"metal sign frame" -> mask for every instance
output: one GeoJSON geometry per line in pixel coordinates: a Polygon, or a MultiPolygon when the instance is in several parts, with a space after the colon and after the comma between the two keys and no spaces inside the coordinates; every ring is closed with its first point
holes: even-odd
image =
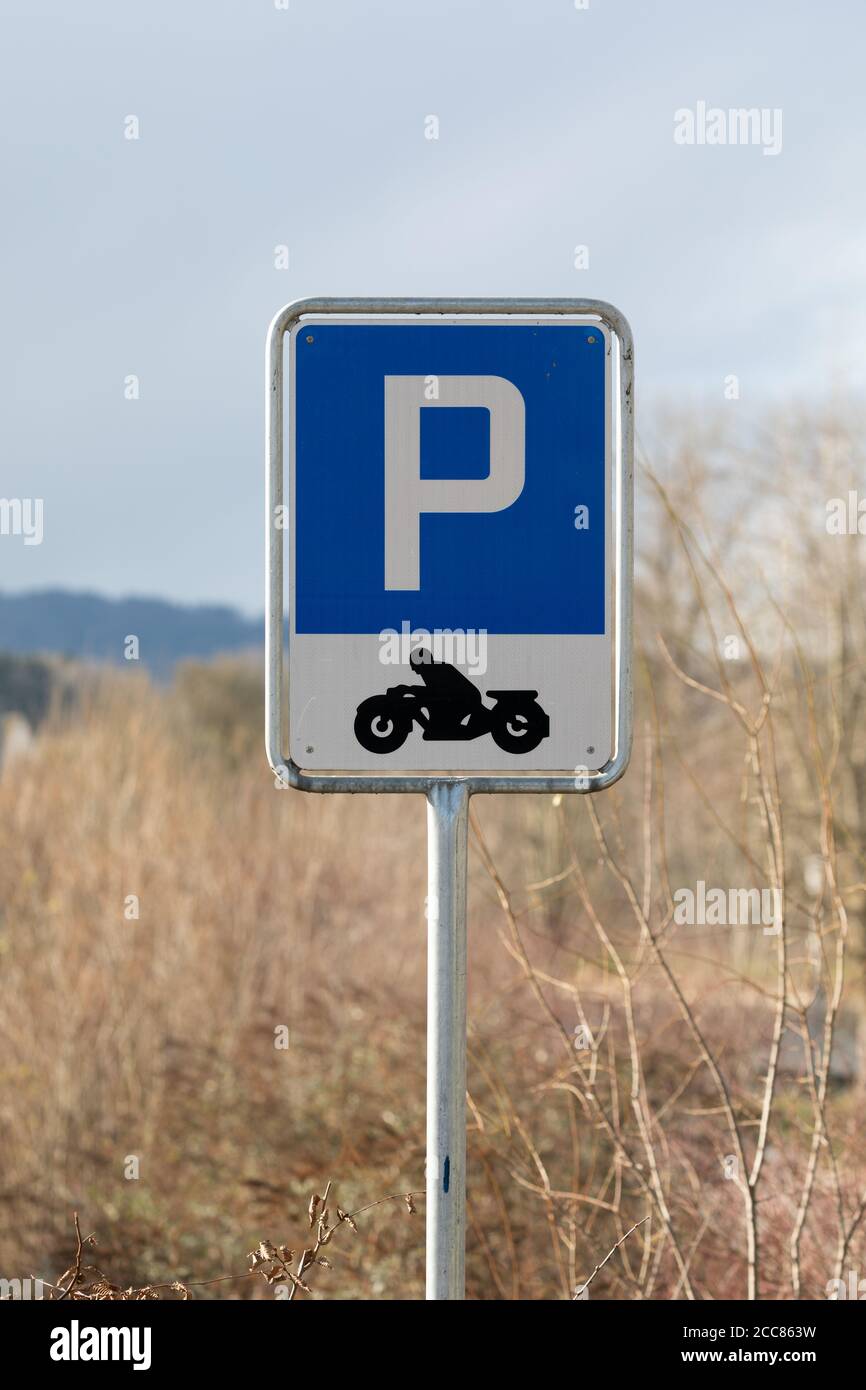
{"type": "Polygon", "coordinates": [[[306,298],[289,303],[273,319],[268,334],[266,360],[266,553],[267,557],[266,692],[266,747],[271,768],[285,785],[309,792],[395,793],[422,792],[428,795],[437,784],[458,782],[468,795],[484,793],[585,793],[605,789],[621,777],[629,761],[632,737],[632,685],[631,674],[633,533],[633,339],[627,320],[616,308],[602,301],[561,299],[428,299],[306,298]],[[613,445],[613,500],[616,519],[613,620],[614,632],[614,754],[599,771],[581,771],[581,775],[521,773],[307,773],[283,752],[283,721],[288,709],[285,675],[287,644],[284,632],[284,529],[274,525],[277,508],[284,517],[284,336],[306,316],[458,315],[547,316],[585,316],[607,326],[618,349],[614,356],[613,445]]]}

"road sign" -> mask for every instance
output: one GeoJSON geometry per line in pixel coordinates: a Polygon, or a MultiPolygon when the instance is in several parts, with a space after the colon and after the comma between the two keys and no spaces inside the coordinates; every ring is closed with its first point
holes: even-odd
{"type": "Polygon", "coordinates": [[[631,637],[633,370],[631,333],[622,315],[603,303],[564,301],[305,300],[286,307],[270,325],[267,362],[267,513],[266,744],[278,786],[313,791],[424,791],[428,807],[427,1163],[427,1299],[462,1298],[465,1248],[466,892],[468,802],[474,792],[593,792],[611,785],[626,769],[631,743],[631,637]],[[289,580],[289,754],[284,754],[284,541],[287,537],[289,580]],[[289,383],[288,431],[283,401],[286,351],[289,383]]]}
{"type": "Polygon", "coordinates": [[[623,758],[621,707],[628,699],[622,616],[623,550],[628,527],[613,375],[623,381],[621,321],[614,311],[526,310],[481,304],[475,311],[364,309],[339,303],[299,306],[284,327],[288,357],[288,498],[268,524],[286,532],[289,582],[289,760],[312,774],[552,773],[591,780],[623,758]],[[619,578],[620,622],[614,621],[619,578]]]}

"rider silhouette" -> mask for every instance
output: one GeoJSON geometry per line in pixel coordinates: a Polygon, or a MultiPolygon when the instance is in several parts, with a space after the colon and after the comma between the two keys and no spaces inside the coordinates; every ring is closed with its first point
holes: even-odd
{"type": "Polygon", "coordinates": [[[494,702],[489,707],[482,697],[482,693],[464,673],[449,663],[434,660],[430,647],[418,647],[409,656],[410,668],[423,684],[399,685],[361,701],[355,713],[354,734],[359,744],[370,753],[388,755],[402,747],[416,724],[423,732],[423,739],[462,742],[490,734],[498,747],[508,753],[523,754],[533,751],[550,733],[550,717],[538,702],[536,690],[486,690],[487,698],[494,702]]]}
{"type": "MultiPolygon", "coordinates": [[[[420,647],[411,653],[409,659],[411,668],[423,681],[430,696],[430,723],[435,727],[435,737],[448,736],[446,731],[457,727],[476,711],[483,707],[481,692],[462,672],[449,663],[434,661],[430,648],[420,647]]],[[[409,692],[418,687],[402,687],[409,692]]]]}

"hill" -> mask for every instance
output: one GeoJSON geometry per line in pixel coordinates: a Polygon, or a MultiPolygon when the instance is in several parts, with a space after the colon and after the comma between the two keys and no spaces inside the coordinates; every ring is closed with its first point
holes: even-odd
{"type": "Polygon", "coordinates": [[[204,659],[220,654],[258,647],[263,639],[262,621],[248,619],[230,607],[214,605],[181,605],[158,599],[132,597],[112,599],[91,593],[54,590],[0,595],[0,652],[20,654],[53,654],[85,660],[117,664],[124,662],[126,638],[137,636],[140,662],[155,678],[168,679],[179,660],[204,659]]]}

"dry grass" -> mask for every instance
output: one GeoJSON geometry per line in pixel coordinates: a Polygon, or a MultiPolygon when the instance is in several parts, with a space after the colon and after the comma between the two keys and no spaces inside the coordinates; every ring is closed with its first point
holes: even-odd
{"type": "Polygon", "coordinates": [[[275,1297],[292,1301],[298,1293],[313,1294],[311,1282],[319,1267],[332,1270],[333,1264],[323,1252],[337,1234],[347,1229],[359,1234],[357,1219],[373,1209],[399,1201],[412,1216],[416,1214],[415,1200],[421,1193],[390,1194],[350,1212],[328,1205],[333,1199],[332,1185],[329,1181],[323,1197],[312,1193],[308,1208],[309,1229],[316,1231],[311,1244],[304,1246],[299,1255],[283,1243],[276,1247],[270,1240],[262,1240],[248,1256],[249,1269],[201,1281],[174,1280],[135,1287],[113,1283],[92,1254],[98,1244],[94,1233],[82,1237],[78,1213],[73,1213],[76,1247],[73,1263],[52,1283],[45,1283],[41,1296],[46,1301],[158,1301],[162,1300],[189,1301],[195,1291],[262,1278],[275,1297]]]}
{"type": "MultiPolygon", "coordinates": [[[[4,1228],[0,1268],[49,1277],[62,1259],[72,1207],[102,1233],[103,1257],[116,1288],[149,1286],[157,1275],[188,1285],[224,1276],[266,1228],[283,1230],[320,1171],[337,1172],[350,1207],[378,1189],[409,1191],[423,1184],[424,1025],[423,806],[411,799],[303,798],[274,790],[253,762],[227,771],[212,752],[188,750],[175,701],[136,682],[109,683],[86,716],[42,735],[34,759],[1,784],[4,1228]],[[123,916],[129,894],[139,897],[138,920],[123,916]],[[289,1048],[275,1047],[275,1030],[288,1026],[289,1048]]],[[[629,1029],[614,971],[599,948],[572,864],[577,843],[601,913],[630,952],[622,902],[593,859],[585,804],[550,805],[478,802],[473,866],[470,1067],[470,1293],[479,1297],[569,1297],[650,1203],[641,1181],[629,1104],[629,1029]],[[604,1114],[574,1099],[574,1029],[586,1018],[604,1114]],[[508,896],[496,865],[507,861],[512,881],[529,885],[508,896]]],[[[660,1176],[685,1246],[702,1235],[694,1282],[719,1297],[739,1291],[744,1274],[736,1185],[722,1180],[721,1159],[729,1152],[713,1087],[657,971],[636,956],[634,999],[648,1108],[666,1124],[660,1176]]],[[[705,1034],[722,1059],[746,1127],[753,1126],[773,1014],[761,996],[768,972],[764,937],[742,944],[705,930],[671,948],[705,1034]]],[[[330,1296],[420,1296],[423,1232],[376,1211],[363,1244],[343,1251],[326,1286],[330,1296]]],[[[786,1135],[769,1156],[776,1203],[788,1208],[810,1128],[804,1083],[788,1075],[780,1087],[776,1118],[786,1135]]],[[[592,1293],[634,1294],[640,1267],[617,1270],[612,1261],[597,1277],[592,1293]]],[[[635,833],[636,796],[620,789],[607,812],[615,838],[635,833]]],[[[846,1090],[830,1098],[847,1141],[854,1142],[855,1104],[846,1090]]],[[[248,1282],[199,1288],[198,1295],[253,1297],[268,1291],[248,1282]]],[[[678,1283],[669,1249],[650,1294],[669,1295],[678,1283]]],[[[721,879],[723,862],[705,850],[695,873],[721,879]]],[[[783,1248],[765,1292],[784,1293],[783,1248]]],[[[687,813],[697,836],[702,830],[697,796],[687,813]]]]}
{"type": "MultiPolygon", "coordinates": [[[[821,571],[823,609],[842,623],[840,641],[822,648],[791,585],[784,606],[736,561],[749,538],[700,528],[692,459],[671,470],[680,486],[647,490],[657,545],[642,548],[638,739],[629,778],[600,798],[482,798],[473,803],[470,954],[468,1296],[479,1298],[571,1298],[591,1281],[590,1298],[823,1297],[827,1279],[864,1261],[866,1145],[858,1128],[863,1082],[832,1079],[825,1058],[855,1046],[862,1013],[866,804],[863,642],[849,562],[821,571]],[[696,884],[779,888],[785,931],[684,926],[674,921],[674,892],[696,884]],[[740,637],[740,658],[722,656],[726,634],[740,637]]],[[[251,1248],[271,1276],[294,1250],[293,1276],[308,1284],[299,1213],[323,1173],[335,1173],[347,1214],[378,1193],[410,1193],[424,1186],[424,810],[419,798],[306,797],[273,788],[260,753],[258,676],[231,663],[187,670],[168,694],[116,675],[43,731],[33,756],[0,780],[0,1275],[45,1277],[69,1264],[69,1213],[100,1234],[100,1262],[118,1292],[176,1284],[208,1297],[274,1297],[273,1280],[235,1276],[251,1248]]],[[[418,1298],[423,1290],[423,1227],[385,1203],[366,1214],[363,1240],[341,1243],[313,1297],[418,1298]]]]}
{"type": "MultiPolygon", "coordinates": [[[[285,1220],[322,1167],[355,1173],[352,1191],[416,1186],[420,1151],[416,1127],[423,1108],[423,1013],[413,1000],[423,976],[423,918],[415,928],[420,956],[403,933],[402,953],[386,937],[401,909],[376,882],[396,884],[410,922],[420,899],[423,814],[413,803],[418,840],[401,873],[389,865],[388,838],[364,839],[360,804],[312,803],[275,792],[255,761],[234,774],[224,771],[217,750],[188,752],[179,711],[160,694],[132,682],[108,686],[85,718],[43,736],[34,759],[2,783],[2,1110],[5,1212],[1,1268],[26,1263],[47,1276],[63,1250],[71,1208],[101,1230],[119,1282],[145,1282],[152,1266],[200,1277],[203,1266],[220,1274],[257,1240],[262,1221],[285,1220]],[[373,1002],[376,973],[388,964],[388,1010],[373,1002]],[[377,1159],[359,1171],[359,1145],[376,1144],[377,1159]],[[289,1027],[289,1049],[276,1047],[275,1029],[289,1027]],[[126,920],[126,900],[137,895],[139,919],[126,920]],[[123,1175],[137,1157],[139,1179],[123,1175]],[[415,1071],[397,1069],[415,1052],[415,1071]]],[[[382,805],[381,831],[406,839],[406,807],[382,805]]]]}

